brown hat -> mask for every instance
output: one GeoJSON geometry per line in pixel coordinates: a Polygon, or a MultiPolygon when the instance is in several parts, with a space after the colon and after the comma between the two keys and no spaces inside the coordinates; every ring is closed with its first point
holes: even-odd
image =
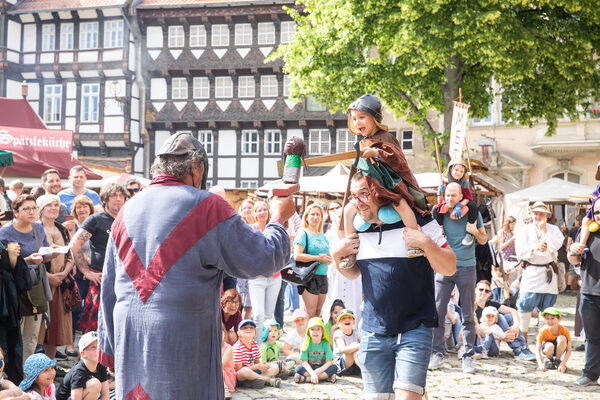
{"type": "Polygon", "coordinates": [[[553,214],[549,211],[549,210],[546,204],[541,201],[537,201],[530,207],[530,211],[533,212],[543,212],[549,215],[553,214]]]}
{"type": "Polygon", "coordinates": [[[597,165],[597,169],[596,171],[595,178],[596,180],[600,180],[600,161],[597,165]]]}
{"type": "Polygon", "coordinates": [[[166,155],[184,155],[190,152],[202,149],[203,150],[202,144],[195,138],[188,133],[180,132],[173,135],[168,138],[161,148],[157,156],[166,155]]]}

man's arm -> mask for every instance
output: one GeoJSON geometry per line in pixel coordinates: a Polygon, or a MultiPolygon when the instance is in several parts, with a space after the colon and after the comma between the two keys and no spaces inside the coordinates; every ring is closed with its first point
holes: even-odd
{"type": "Polygon", "coordinates": [[[438,273],[448,276],[453,275],[456,271],[456,257],[453,251],[449,246],[441,247],[437,244],[427,235],[423,231],[419,225],[417,230],[406,227],[404,231],[404,238],[407,246],[417,248],[423,250],[433,270],[438,273]]]}
{"type": "Polygon", "coordinates": [[[478,243],[483,245],[487,242],[488,238],[487,234],[484,227],[483,226],[479,228],[476,227],[476,223],[467,223],[466,227],[466,231],[474,236],[478,243]]]}
{"type": "Polygon", "coordinates": [[[75,234],[71,242],[72,246],[71,250],[75,264],[82,273],[86,279],[90,280],[100,286],[102,278],[100,273],[93,272],[89,267],[89,264],[87,260],[83,251],[83,246],[92,236],[92,234],[84,229],[80,228],[75,234]]]}
{"type": "Polygon", "coordinates": [[[360,276],[360,270],[356,264],[352,267],[348,269],[340,269],[339,266],[341,259],[350,255],[358,253],[359,240],[358,235],[355,233],[340,240],[330,249],[330,253],[339,272],[345,277],[350,280],[354,280],[360,276]]]}

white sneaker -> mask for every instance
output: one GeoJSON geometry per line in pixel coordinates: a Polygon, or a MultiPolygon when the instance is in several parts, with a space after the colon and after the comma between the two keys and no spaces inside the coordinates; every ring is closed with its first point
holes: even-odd
{"type": "Polygon", "coordinates": [[[472,234],[467,233],[463,239],[462,241],[462,245],[465,246],[471,246],[474,242],[474,238],[472,234]]]}
{"type": "Polygon", "coordinates": [[[225,399],[227,400],[232,399],[232,395],[228,389],[227,385],[225,383],[224,385],[225,399]]]}
{"type": "Polygon", "coordinates": [[[473,365],[473,361],[472,357],[468,356],[463,358],[462,363],[462,368],[464,373],[473,374],[475,373],[475,368],[473,365]]]}
{"type": "Polygon", "coordinates": [[[430,358],[428,369],[429,369],[433,370],[438,369],[442,366],[444,358],[442,354],[438,353],[433,353],[430,358]]]}

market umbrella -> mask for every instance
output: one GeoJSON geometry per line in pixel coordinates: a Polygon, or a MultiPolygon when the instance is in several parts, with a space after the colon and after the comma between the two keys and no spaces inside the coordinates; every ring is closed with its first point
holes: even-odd
{"type": "Polygon", "coordinates": [[[13,160],[13,155],[10,151],[0,150],[0,167],[6,167],[12,165],[13,165],[14,161],[13,160]]]}

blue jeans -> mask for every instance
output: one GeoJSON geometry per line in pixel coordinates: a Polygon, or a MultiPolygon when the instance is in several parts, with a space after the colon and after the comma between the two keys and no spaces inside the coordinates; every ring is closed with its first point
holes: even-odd
{"type": "Polygon", "coordinates": [[[499,349],[496,343],[494,336],[491,334],[487,334],[484,339],[482,345],[478,345],[474,347],[475,352],[480,354],[485,350],[490,357],[494,357],[499,355],[499,349]]]}
{"type": "Polygon", "coordinates": [[[300,307],[299,304],[299,296],[297,286],[292,284],[288,284],[285,289],[285,310],[292,311],[292,312],[300,307]]]}
{"type": "Polygon", "coordinates": [[[585,339],[586,343],[585,350],[585,364],[582,373],[594,382],[600,377],[600,296],[589,295],[581,293],[581,299],[579,309],[581,316],[585,333],[585,339]]]}
{"type": "Polygon", "coordinates": [[[464,320],[463,327],[463,338],[465,347],[464,357],[473,355],[473,347],[475,343],[476,336],[474,320],[474,298],[476,282],[476,270],[474,265],[469,267],[457,267],[456,273],[451,276],[446,276],[436,273],[435,278],[435,299],[438,316],[439,326],[433,330],[433,351],[440,354],[445,355],[447,351],[444,338],[444,326],[443,322],[447,312],[447,307],[451,293],[456,284],[460,294],[460,301],[463,313],[464,320]]]}
{"type": "Polygon", "coordinates": [[[279,323],[280,327],[284,327],[284,317],[285,297],[286,287],[288,286],[287,282],[282,280],[276,303],[274,314],[274,319],[279,323]]]}
{"type": "Polygon", "coordinates": [[[420,326],[401,335],[390,336],[373,333],[362,330],[358,361],[362,371],[364,398],[371,399],[394,397],[394,389],[401,389],[423,395],[426,382],[427,371],[432,345],[432,329],[420,326]]]}
{"type": "Polygon", "coordinates": [[[463,316],[461,307],[457,305],[455,305],[455,309],[459,316],[456,320],[456,322],[452,327],[452,333],[457,347],[458,347],[462,346],[463,342],[459,340],[460,334],[460,332],[463,326],[463,322],[464,318],[463,316]]]}
{"type": "MultiPolygon", "coordinates": [[[[515,354],[517,354],[524,349],[528,348],[525,338],[520,330],[519,333],[515,340],[511,342],[507,342],[508,346],[513,350],[515,354]]],[[[498,314],[498,321],[497,323],[504,332],[508,330],[510,326],[512,326],[514,322],[511,314],[498,314]]]]}

